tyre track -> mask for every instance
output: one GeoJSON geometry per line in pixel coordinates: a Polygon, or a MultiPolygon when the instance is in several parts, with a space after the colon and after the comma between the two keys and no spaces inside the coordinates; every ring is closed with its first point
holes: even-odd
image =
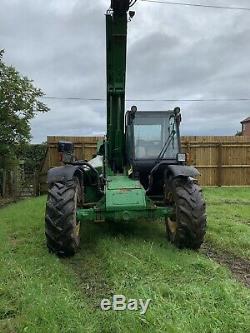
{"type": "Polygon", "coordinates": [[[219,250],[212,247],[212,245],[208,243],[204,243],[201,248],[201,253],[202,253],[209,258],[215,261],[221,265],[225,266],[230,269],[230,270],[236,279],[241,282],[247,287],[250,288],[250,261],[234,255],[234,254],[224,251],[219,250]]]}

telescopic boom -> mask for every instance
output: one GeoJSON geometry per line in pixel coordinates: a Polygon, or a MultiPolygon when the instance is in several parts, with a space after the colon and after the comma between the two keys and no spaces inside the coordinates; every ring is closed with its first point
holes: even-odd
{"type": "Polygon", "coordinates": [[[126,61],[127,45],[127,24],[129,16],[129,7],[136,1],[126,0],[111,0],[111,5],[106,15],[106,39],[107,65],[107,118],[107,152],[108,164],[114,173],[122,173],[125,160],[124,118],[125,104],[126,61]]]}

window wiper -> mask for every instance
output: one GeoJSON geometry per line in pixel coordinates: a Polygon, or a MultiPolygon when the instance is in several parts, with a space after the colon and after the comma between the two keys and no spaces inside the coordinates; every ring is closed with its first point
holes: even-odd
{"type": "Polygon", "coordinates": [[[176,133],[176,132],[173,128],[167,139],[165,142],[165,143],[158,156],[155,163],[157,164],[162,158],[163,160],[164,155],[170,144],[173,138],[176,133]]]}

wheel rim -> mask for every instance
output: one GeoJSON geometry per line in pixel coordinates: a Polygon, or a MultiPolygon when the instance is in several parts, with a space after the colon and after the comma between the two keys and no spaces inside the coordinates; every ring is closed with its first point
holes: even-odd
{"type": "MultiPolygon", "coordinates": [[[[174,240],[176,235],[177,229],[177,224],[175,216],[174,215],[172,216],[167,218],[166,220],[166,224],[167,232],[169,236],[169,238],[172,242],[174,240]]],[[[169,192],[166,193],[166,201],[171,203],[175,206],[174,198],[173,197],[173,193],[169,191],[169,192]]],[[[176,207],[174,209],[176,212],[176,207]]]]}
{"type": "Polygon", "coordinates": [[[75,235],[78,239],[79,238],[80,232],[80,224],[78,220],[77,219],[76,214],[78,205],[80,202],[79,188],[77,185],[76,187],[74,200],[75,206],[75,227],[74,229],[75,235]]]}
{"type": "Polygon", "coordinates": [[[172,235],[175,235],[177,230],[177,222],[173,220],[170,218],[167,219],[167,224],[168,228],[172,235]]]}
{"type": "Polygon", "coordinates": [[[77,221],[76,220],[76,224],[75,231],[76,237],[79,237],[80,233],[80,223],[77,221]]]}

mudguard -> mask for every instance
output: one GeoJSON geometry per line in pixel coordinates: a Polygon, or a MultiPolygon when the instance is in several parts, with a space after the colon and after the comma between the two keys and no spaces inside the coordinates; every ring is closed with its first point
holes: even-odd
{"type": "Polygon", "coordinates": [[[174,177],[182,176],[185,177],[190,177],[194,178],[200,175],[199,171],[194,167],[193,166],[177,165],[168,165],[167,169],[168,169],[173,176],[174,177]]]}
{"type": "Polygon", "coordinates": [[[78,175],[82,175],[83,173],[83,171],[79,165],[64,165],[66,166],[55,167],[51,169],[49,169],[47,178],[48,182],[48,184],[52,184],[58,182],[60,182],[65,183],[73,178],[76,172],[78,175]]]}

